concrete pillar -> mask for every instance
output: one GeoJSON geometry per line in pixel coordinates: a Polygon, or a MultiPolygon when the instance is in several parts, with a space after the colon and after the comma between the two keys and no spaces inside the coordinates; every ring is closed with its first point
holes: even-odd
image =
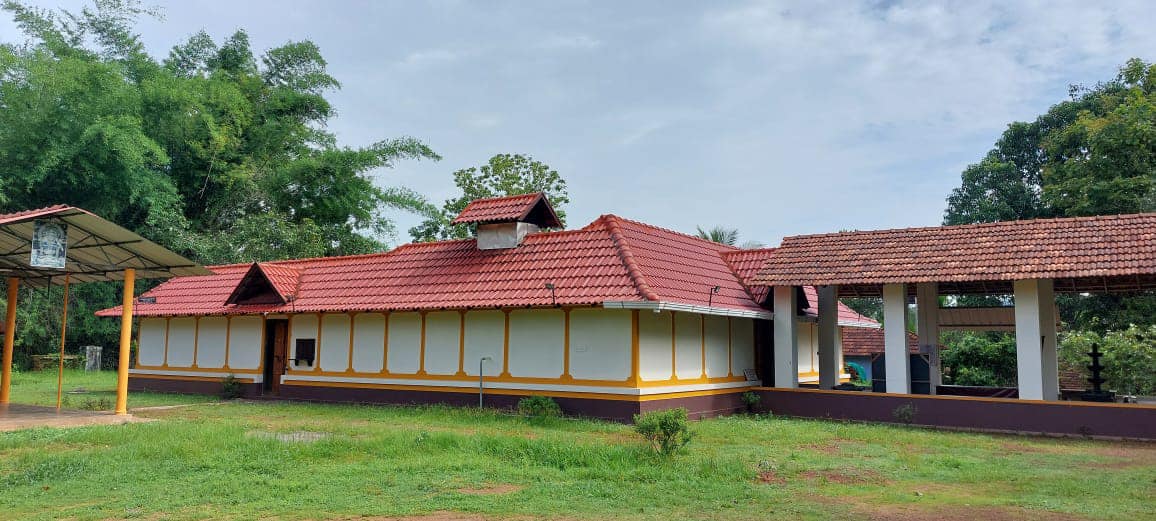
{"type": "Polygon", "coordinates": [[[1017,379],[1020,399],[1057,400],[1059,396],[1058,369],[1055,322],[1054,285],[1051,279],[1036,280],[1019,280],[1014,282],[1014,293],[1017,359],[1017,379]]]}
{"type": "Polygon", "coordinates": [[[883,288],[886,393],[910,394],[910,362],[907,350],[907,289],[905,284],[885,284],[883,288]]]}
{"type": "Polygon", "coordinates": [[[841,372],[838,362],[839,356],[839,349],[836,341],[838,334],[838,317],[837,286],[818,286],[817,290],[818,296],[818,348],[819,370],[819,383],[821,389],[831,389],[838,385],[841,372]]]}
{"type": "Polygon", "coordinates": [[[796,311],[798,307],[796,288],[791,286],[774,286],[773,293],[774,317],[773,315],[774,339],[773,355],[774,359],[774,387],[783,388],[798,388],[797,339],[797,324],[796,311]]]}
{"type": "Polygon", "coordinates": [[[942,383],[942,376],[939,353],[939,341],[938,312],[939,308],[937,283],[921,283],[916,285],[917,317],[917,334],[921,353],[925,353],[928,357],[929,365],[930,394],[936,394],[936,387],[942,383]]]}

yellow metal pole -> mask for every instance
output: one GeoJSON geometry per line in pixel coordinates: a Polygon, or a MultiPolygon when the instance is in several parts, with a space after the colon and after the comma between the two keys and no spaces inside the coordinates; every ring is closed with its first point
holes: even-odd
{"type": "Polygon", "coordinates": [[[11,371],[16,320],[16,308],[19,284],[19,278],[12,277],[7,280],[7,293],[6,326],[4,336],[2,362],[0,362],[0,404],[8,404],[11,379],[11,371]]]}
{"type": "Polygon", "coordinates": [[[115,411],[117,415],[127,415],[128,368],[130,361],[130,342],[131,338],[135,269],[129,268],[124,271],[124,285],[122,303],[121,328],[118,371],[117,397],[115,411]]]}
{"type": "Polygon", "coordinates": [[[67,272],[63,288],[63,302],[60,346],[59,355],[58,378],[57,400],[56,405],[57,409],[60,409],[62,405],[62,392],[65,346],[65,341],[67,326],[70,275],[67,272]]]}

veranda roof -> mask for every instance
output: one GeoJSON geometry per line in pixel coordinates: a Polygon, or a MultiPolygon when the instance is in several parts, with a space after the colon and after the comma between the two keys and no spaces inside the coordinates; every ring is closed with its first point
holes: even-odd
{"type": "Polygon", "coordinates": [[[840,285],[840,296],[879,295],[882,284],[938,282],[942,294],[1010,293],[1013,280],[1054,279],[1056,291],[1128,291],[1156,289],[1156,213],[1015,221],[968,225],[851,232],[787,237],[754,279],[754,283],[772,286],[840,285]]]}
{"type": "Polygon", "coordinates": [[[210,271],[194,262],[146,239],[133,232],[82,209],[65,205],[57,205],[44,208],[0,215],[0,277],[16,277],[33,286],[63,283],[63,275],[67,272],[73,282],[89,282],[124,279],[124,269],[135,269],[137,278],[164,278],[176,276],[209,275],[210,271]],[[67,226],[67,245],[65,269],[57,269],[31,266],[31,248],[36,221],[53,221],[67,226]]]}

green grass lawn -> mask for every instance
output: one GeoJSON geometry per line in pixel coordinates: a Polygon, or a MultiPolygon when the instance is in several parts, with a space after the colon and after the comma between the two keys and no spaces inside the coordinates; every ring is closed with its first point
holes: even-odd
{"type": "MultiPolygon", "coordinates": [[[[695,438],[685,452],[665,461],[648,453],[629,426],[590,421],[556,420],[537,425],[520,418],[468,409],[235,402],[139,412],[155,422],[67,429],[39,429],[0,434],[0,519],[335,519],[432,515],[428,519],[931,519],[1152,519],[1156,510],[1156,444],[1128,443],[939,432],[914,428],[775,418],[735,417],[694,423],[695,438]]],[[[17,379],[14,396],[24,396],[24,385],[41,385],[17,379]]]]}
{"type": "MultiPolygon", "coordinates": [[[[74,409],[104,409],[111,410],[115,404],[116,394],[116,371],[87,372],[76,369],[64,369],[62,407],[74,409]]],[[[10,400],[14,403],[34,405],[55,406],[57,397],[57,371],[53,369],[43,371],[13,372],[10,400]]],[[[168,393],[142,392],[130,392],[128,408],[212,402],[220,401],[217,396],[187,395],[168,393]]]]}

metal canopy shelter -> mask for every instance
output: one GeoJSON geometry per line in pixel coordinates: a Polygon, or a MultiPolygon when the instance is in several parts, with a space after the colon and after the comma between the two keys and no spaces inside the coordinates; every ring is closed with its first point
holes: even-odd
{"type": "Polygon", "coordinates": [[[0,406],[7,405],[9,398],[18,288],[21,282],[38,287],[73,282],[124,281],[122,310],[116,410],[116,414],[127,414],[127,385],[135,278],[166,278],[176,276],[211,275],[209,270],[130,231],[85,210],[64,204],[40,209],[0,215],[0,277],[7,277],[7,306],[0,376],[0,406]],[[33,243],[37,222],[59,225],[66,231],[63,242],[65,249],[64,267],[59,270],[32,265],[33,243]]]}

